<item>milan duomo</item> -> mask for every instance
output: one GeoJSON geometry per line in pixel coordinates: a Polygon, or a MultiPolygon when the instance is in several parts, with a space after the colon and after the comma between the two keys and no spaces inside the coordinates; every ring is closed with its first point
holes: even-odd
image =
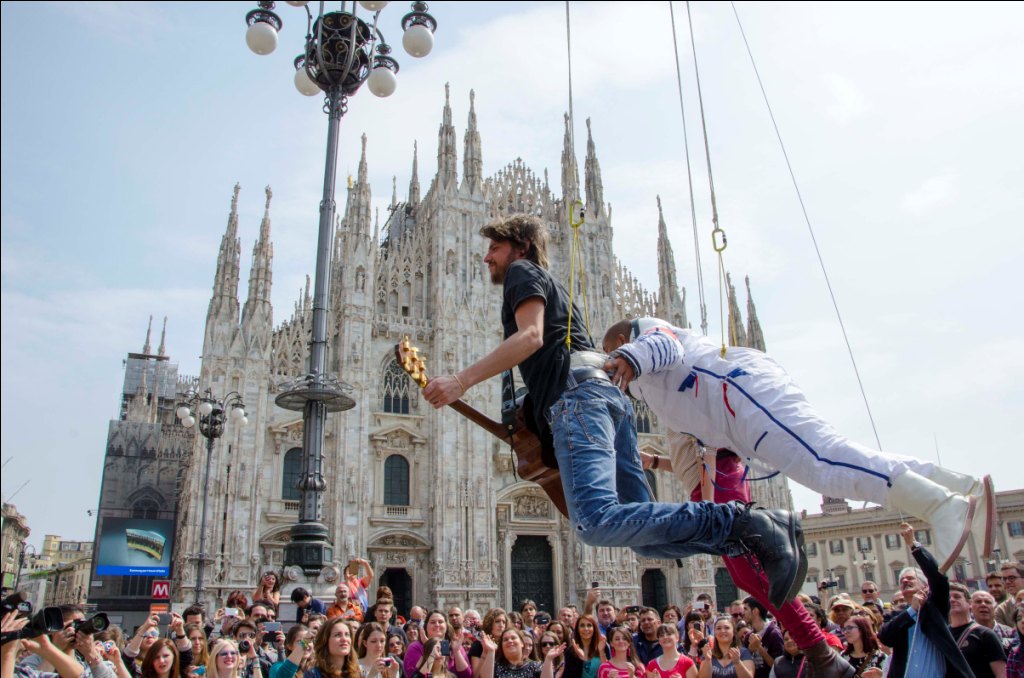
{"type": "MultiPolygon", "coordinates": [[[[552,273],[569,287],[571,234],[567,205],[585,199],[588,214],[581,234],[591,333],[599,340],[610,323],[625,317],[656,315],[686,328],[685,290],[680,287],[665,222],[623,225],[628,229],[657,228],[658,292],[647,291],[618,261],[612,249],[613,221],[589,124],[582,187],[566,121],[559,194],[518,158],[490,177],[483,176],[482,147],[471,93],[459,175],[457,136],[447,91],[437,145],[437,174],[421,189],[414,150],[407,194],[402,199],[395,188],[385,224],[373,219],[366,164],[374,141],[362,138],[362,156],[336,224],[330,276],[329,370],[352,387],[356,408],[329,416],[324,451],[325,496],[322,521],[330,528],[337,563],[364,556],[394,592],[399,611],[413,601],[515,609],[527,593],[545,610],[581,600],[593,580],[616,603],[664,604],[666,599],[689,600],[730,580],[717,559],[701,555],[678,563],[637,558],[629,549],[584,547],[539,488],[514,476],[511,449],[449,408],[435,412],[395,361],[393,347],[405,334],[419,347],[430,374],[452,374],[501,342],[501,289],[491,284],[482,260],[486,242],[478,233],[483,224],[506,213],[531,213],[545,220],[551,233],[552,273]]],[[[221,395],[237,390],[244,398],[250,424],[228,427],[214,445],[210,483],[204,484],[206,440],[198,435],[190,442],[173,419],[173,394],[197,382],[180,378],[161,351],[129,355],[124,418],[112,423],[106,475],[114,470],[111,450],[132,446],[133,431],[162,431],[160,444],[136,440],[136,445],[158,447],[170,467],[136,474],[131,491],[177,522],[172,600],[193,600],[203,496],[209,501],[206,589],[214,610],[231,590],[253,591],[263,569],[282,570],[284,547],[298,515],[302,416],[274,405],[279,385],[306,373],[312,311],[309,288],[282,319],[271,306],[272,254],[270,194],[253,253],[244,303],[238,297],[242,248],[238,230],[236,185],[219,254],[206,323],[199,387],[221,395]],[[160,393],[144,404],[135,394],[160,393]],[[142,376],[131,381],[133,362],[142,376]]],[[[745,327],[733,286],[729,286],[730,342],[765,349],[749,286],[745,327]]],[[[467,402],[495,419],[501,415],[500,379],[496,378],[469,391],[467,402]]],[[[792,508],[784,477],[751,483],[757,503],[792,508]]],[[[661,426],[638,404],[637,422],[641,449],[666,452],[661,426]]],[[[648,475],[661,501],[684,501],[689,495],[670,474],[648,475]]],[[[322,582],[321,592],[331,597],[334,586],[322,582]]],[[[751,477],[768,475],[761,469],[751,469],[751,477]]]]}

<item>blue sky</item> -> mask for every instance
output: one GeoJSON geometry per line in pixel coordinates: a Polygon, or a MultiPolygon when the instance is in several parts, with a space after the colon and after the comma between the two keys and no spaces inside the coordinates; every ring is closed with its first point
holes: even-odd
{"type": "MultiPolygon", "coordinates": [[[[285,23],[277,53],[257,58],[244,45],[244,15],[255,3],[3,3],[0,113],[2,250],[2,490],[28,518],[37,542],[45,532],[90,540],[108,422],[116,414],[125,353],[141,349],[148,315],[169,316],[167,349],[184,373],[197,374],[205,312],[233,185],[239,181],[244,282],[268,183],[273,187],[274,322],[286,319],[313,263],[326,125],[319,98],[300,97],[291,84],[293,56],[301,50],[305,12],[278,3],[285,23]]],[[[1017,422],[1024,410],[1024,326],[1018,297],[1024,248],[1020,214],[1024,167],[1019,120],[1024,119],[1023,5],[974,3],[968,7],[898,3],[738,3],[738,8],[797,174],[854,348],[885,449],[941,460],[955,470],[997,473],[997,489],[1024,487],[1017,422]]],[[[769,350],[796,378],[822,413],[849,436],[870,444],[873,437],[814,252],[729,4],[694,4],[695,30],[721,222],[730,239],[725,262],[736,278],[749,273],[769,350]]],[[[439,25],[434,53],[421,61],[400,54],[399,90],[390,100],[357,93],[342,124],[340,178],[356,170],[360,134],[366,132],[374,203],[382,209],[390,200],[392,175],[406,191],[413,141],[419,141],[421,183],[432,177],[445,81],[450,83],[460,152],[470,89],[474,88],[487,176],[519,157],[539,175],[547,168],[557,189],[567,91],[564,3],[433,3],[439,25]]],[[[620,257],[648,286],[655,287],[656,196],[661,194],[691,319],[699,318],[668,3],[573,3],[573,82],[578,157],[585,152],[585,118],[591,117],[620,257]]],[[[694,154],[698,214],[713,334],[717,323],[717,295],[707,237],[710,219],[703,163],[694,154]]],[[[685,7],[676,3],[691,151],[701,151],[685,7]]],[[[381,15],[385,34],[398,44],[403,3],[395,3],[381,15]]],[[[794,486],[796,505],[816,511],[818,495],[794,486]]]]}

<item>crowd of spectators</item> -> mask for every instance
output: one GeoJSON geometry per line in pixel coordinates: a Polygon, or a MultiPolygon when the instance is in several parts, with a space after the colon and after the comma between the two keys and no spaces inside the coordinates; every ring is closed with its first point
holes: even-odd
{"type": "MultiPolygon", "coordinates": [[[[114,625],[90,636],[80,630],[87,611],[77,606],[62,607],[63,630],[3,644],[3,678],[485,678],[757,678],[807,676],[807,662],[790,636],[754,597],[732,601],[725,612],[716,612],[710,596],[702,595],[682,608],[672,604],[660,610],[644,606],[617,607],[595,587],[588,591],[582,610],[571,604],[550,612],[525,599],[517,610],[431,609],[417,605],[399,616],[391,590],[380,585],[372,605],[366,593],[374,577],[367,561],[359,561],[336,588],[333,601],[324,602],[301,587],[290,591],[297,617],[279,622],[281,580],[277,572],[265,572],[252,596],[237,590],[210,617],[202,607],[188,607],[182,614],[152,615],[128,636],[114,625]]],[[[800,600],[848,665],[851,676],[966,675],[1023,678],[1024,593],[1021,589],[1021,563],[1010,562],[988,577],[986,589],[973,591],[932,571],[926,552],[915,543],[913,553],[920,566],[903,570],[894,600],[884,603],[874,582],[863,582],[860,601],[841,591],[826,599],[800,594],[800,600]]],[[[17,631],[27,620],[12,612],[3,618],[3,632],[17,631]]]]}

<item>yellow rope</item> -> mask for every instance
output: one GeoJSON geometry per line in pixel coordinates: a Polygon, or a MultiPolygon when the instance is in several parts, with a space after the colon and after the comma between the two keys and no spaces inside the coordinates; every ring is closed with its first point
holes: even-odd
{"type": "Polygon", "coordinates": [[[587,302],[585,275],[582,253],[582,243],[580,237],[579,229],[585,222],[584,204],[578,199],[568,204],[568,219],[572,232],[572,238],[570,254],[569,289],[569,308],[566,341],[566,345],[571,351],[571,334],[575,288],[575,274],[577,267],[577,261],[580,274],[580,286],[584,309],[584,323],[588,334],[590,333],[589,318],[589,310],[587,302]],[[573,211],[578,205],[579,219],[575,218],[573,211]]]}

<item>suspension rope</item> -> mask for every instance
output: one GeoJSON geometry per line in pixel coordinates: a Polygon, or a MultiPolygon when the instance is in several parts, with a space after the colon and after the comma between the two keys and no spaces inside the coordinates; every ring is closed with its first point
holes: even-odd
{"type": "MultiPolygon", "coordinates": [[[[585,222],[585,210],[581,200],[575,198],[567,201],[567,218],[572,234],[570,253],[569,288],[569,303],[567,329],[565,341],[567,349],[571,350],[571,340],[575,287],[575,272],[577,268],[577,260],[580,274],[580,284],[584,310],[584,324],[587,334],[590,335],[589,311],[587,302],[585,273],[583,262],[582,242],[580,236],[580,228],[585,222]],[[575,209],[578,213],[578,220],[574,213],[575,209]]],[[[565,0],[566,18],[569,115],[568,130],[571,153],[571,161],[575,167],[574,117],[572,76],[571,35],[570,2],[565,0]]]]}
{"type": "Polygon", "coordinates": [[[681,77],[681,70],[673,4],[670,0],[669,3],[677,79],[677,87],[683,131],[690,205],[691,218],[695,250],[697,282],[701,316],[701,332],[706,336],[708,331],[707,312],[697,223],[690,156],[681,77]]]}
{"type": "Polygon", "coordinates": [[[712,245],[718,256],[718,274],[720,309],[720,320],[722,336],[721,356],[724,358],[726,354],[726,334],[725,327],[726,317],[724,307],[724,289],[726,281],[726,271],[724,263],[723,253],[727,246],[726,233],[720,228],[719,223],[711,162],[706,119],[703,103],[691,10],[689,0],[686,4],[691,44],[694,62],[695,78],[697,89],[709,183],[712,212],[712,222],[714,227],[712,231],[712,245]]]}
{"type": "Polygon", "coordinates": [[[763,83],[734,2],[730,2],[744,43],[751,61],[758,82],[789,172],[814,248],[836,315],[858,384],[875,438],[878,449],[882,449],[880,439],[856,361],[829,277],[815,235],[798,183],[763,83]]]}

